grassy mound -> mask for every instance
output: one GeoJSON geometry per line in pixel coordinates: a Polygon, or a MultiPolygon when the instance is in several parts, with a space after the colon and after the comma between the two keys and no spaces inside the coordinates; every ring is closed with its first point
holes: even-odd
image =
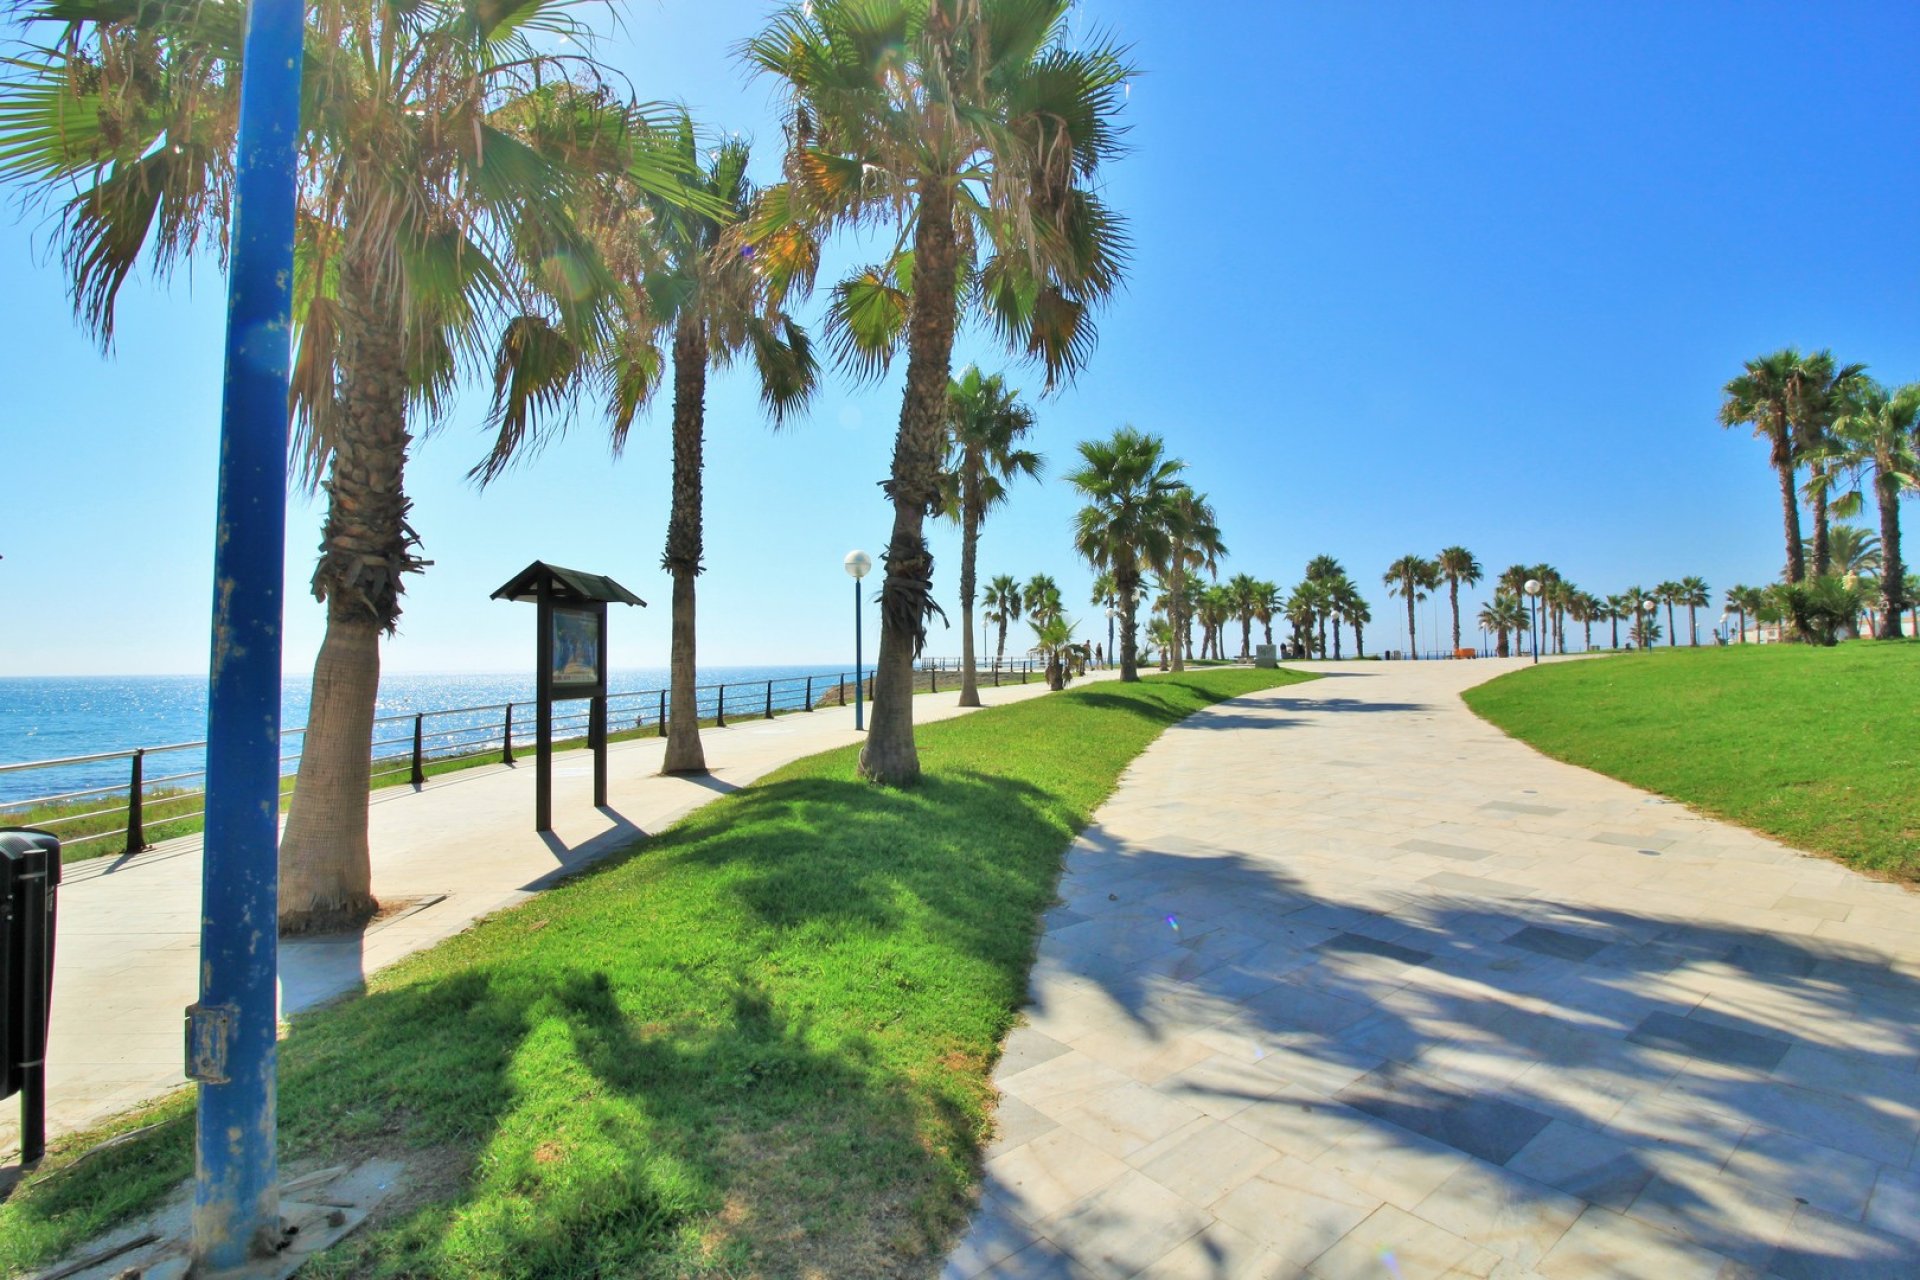
{"type": "MultiPolygon", "coordinates": [[[[297,1019],[282,1051],[282,1146],[289,1160],[335,1162],[378,1151],[409,1161],[411,1191],[392,1212],[303,1275],[498,1277],[887,1275],[939,1251],[964,1212],[993,1098],[988,1072],[1024,994],[1037,914],[1050,902],[1062,852],[1132,759],[1168,725],[1215,701],[1308,677],[1285,671],[1222,670],[1087,687],[920,728],[924,783],[901,793],[857,781],[852,747],[803,760],[701,810],[622,857],[374,977],[367,996],[297,1019]]],[[[143,1118],[159,1126],[68,1171],[72,1155],[102,1134],[67,1143],[0,1211],[0,1268],[16,1270],[54,1256],[173,1187],[191,1171],[191,1099],[183,1094],[143,1118]]]]}
{"type": "Polygon", "coordinates": [[[1831,855],[1859,868],[1909,878],[1920,876],[1920,806],[1913,781],[1920,776],[1920,643],[1858,641],[1827,649],[1788,645],[1666,650],[1521,670],[1466,692],[1465,701],[1482,717],[1547,754],[1674,798],[1803,849],[1831,855]]]}

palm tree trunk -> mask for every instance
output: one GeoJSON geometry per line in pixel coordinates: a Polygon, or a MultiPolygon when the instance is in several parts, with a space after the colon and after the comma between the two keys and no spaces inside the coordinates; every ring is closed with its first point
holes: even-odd
{"type": "Polygon", "coordinates": [[[1251,657],[1251,616],[1245,616],[1241,618],[1242,626],[1242,652],[1240,657],[1243,662],[1251,657]]]}
{"type": "Polygon", "coordinates": [[[1800,583],[1805,577],[1805,563],[1801,535],[1799,507],[1794,482],[1795,467],[1790,461],[1776,466],[1781,490],[1784,532],[1787,543],[1787,557],[1785,569],[1786,581],[1790,584],[1800,583]]]}
{"type": "Polygon", "coordinates": [[[1356,619],[1352,624],[1355,634],[1357,658],[1364,659],[1364,649],[1363,624],[1356,619]]]}
{"type": "Polygon", "coordinates": [[[1740,635],[1739,642],[1743,644],[1747,643],[1744,608],[1736,609],[1740,630],[1740,635]]]}
{"type": "Polygon", "coordinates": [[[670,517],[662,566],[672,575],[669,718],[667,740],[661,772],[665,774],[704,774],[707,770],[699,729],[697,704],[696,579],[703,566],[703,451],[704,395],[707,361],[704,327],[697,317],[683,314],[674,335],[673,475],[670,517]]]}
{"type": "Polygon", "coordinates": [[[1810,514],[1814,528],[1812,542],[1812,572],[1817,577],[1826,575],[1831,569],[1829,503],[1822,469],[1817,466],[1813,468],[1814,489],[1810,502],[1811,509],[1810,514]]]}
{"type": "Polygon", "coordinates": [[[978,477],[969,458],[968,473],[962,478],[966,489],[962,496],[962,554],[960,579],[963,632],[962,643],[962,682],[958,705],[964,707],[982,706],[976,676],[973,637],[973,610],[975,594],[975,569],[980,520],[977,500],[978,477]]]}
{"type": "Polygon", "coordinates": [[[1323,612],[1318,617],[1318,654],[1323,659],[1328,655],[1327,617],[1323,612]]]}
{"type": "Polygon", "coordinates": [[[1416,660],[1418,657],[1415,627],[1415,604],[1411,584],[1409,584],[1406,603],[1409,634],[1409,657],[1416,660]]]}
{"type": "Polygon", "coordinates": [[[1333,655],[1336,660],[1342,658],[1341,641],[1341,628],[1340,621],[1337,617],[1333,620],[1332,633],[1334,650],[1333,655]]]}
{"type": "Polygon", "coordinates": [[[1667,600],[1666,605],[1669,621],[1668,631],[1670,648],[1677,646],[1677,630],[1672,602],[1667,600]]]}
{"type": "Polygon", "coordinates": [[[1876,476],[1876,491],[1879,507],[1882,565],[1882,594],[1884,615],[1879,634],[1882,639],[1902,639],[1901,611],[1905,608],[1904,591],[1904,566],[1901,551],[1898,501],[1900,490],[1897,480],[1889,485],[1887,476],[1876,476]]]}
{"type": "Polygon", "coordinates": [[[1007,628],[1007,617],[1003,611],[997,624],[996,671],[1003,661],[1007,628]]]}
{"type": "Polygon", "coordinates": [[[342,264],[339,396],[326,489],[329,503],[312,589],[327,605],[327,628],[315,666],[308,721],[294,794],[279,851],[279,927],[286,934],[350,927],[367,919],[378,907],[372,892],[367,826],[372,727],[379,685],[379,637],[398,623],[403,574],[418,568],[404,487],[404,470],[410,438],[406,428],[406,373],[397,304],[372,267],[352,259],[342,264]]]}
{"type": "Polygon", "coordinates": [[[889,785],[909,785],[921,775],[911,718],[915,660],[924,647],[934,562],[924,536],[924,519],[937,505],[939,454],[957,315],[955,290],[957,258],[953,229],[953,197],[950,187],[935,181],[921,187],[914,244],[907,380],[887,491],[894,508],[894,524],[887,548],[881,599],[882,622],[867,740],[859,758],[862,776],[889,785]]]}
{"type": "Polygon", "coordinates": [[[1137,666],[1137,650],[1136,623],[1138,574],[1132,564],[1115,565],[1115,581],[1121,596],[1120,677],[1121,682],[1137,682],[1140,678],[1137,666]]]}
{"type": "Polygon", "coordinates": [[[1697,634],[1697,610],[1695,606],[1689,605],[1689,625],[1690,647],[1698,647],[1697,634]]]}
{"type": "Polygon", "coordinates": [[[1169,589],[1168,600],[1171,612],[1172,634],[1170,670],[1174,672],[1183,672],[1185,667],[1181,641],[1184,637],[1187,648],[1191,646],[1190,620],[1185,616],[1185,584],[1184,548],[1175,546],[1168,585],[1169,589]]]}
{"type": "Polygon", "coordinates": [[[1461,637],[1458,593],[1459,579],[1450,577],[1449,582],[1450,603],[1452,618],[1452,650],[1457,653],[1461,646],[1460,641],[1461,637]]]}

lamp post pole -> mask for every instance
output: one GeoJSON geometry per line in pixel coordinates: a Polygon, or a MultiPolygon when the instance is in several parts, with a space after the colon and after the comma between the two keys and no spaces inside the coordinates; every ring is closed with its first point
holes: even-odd
{"type": "Polygon", "coordinates": [[[848,553],[843,562],[843,567],[854,580],[855,654],[855,731],[864,731],[864,704],[862,662],[862,637],[860,583],[872,567],[871,557],[863,551],[855,550],[848,553]]]}
{"type": "Polygon", "coordinates": [[[1529,578],[1524,584],[1524,589],[1529,598],[1531,617],[1531,635],[1532,663],[1538,665],[1540,653],[1540,622],[1539,599],[1542,589],[1542,583],[1537,579],[1529,578]]]}
{"type": "Polygon", "coordinates": [[[239,115],[217,502],[205,786],[199,1001],[188,1012],[188,1075],[198,1082],[192,1251],[196,1268],[220,1272],[271,1256],[281,1234],[276,1141],[277,828],[291,287],[304,9],[296,0],[251,0],[247,8],[239,115]]]}

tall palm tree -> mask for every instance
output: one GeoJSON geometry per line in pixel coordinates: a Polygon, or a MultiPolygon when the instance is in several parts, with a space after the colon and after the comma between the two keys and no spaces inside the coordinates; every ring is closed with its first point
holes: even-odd
{"type": "Polygon", "coordinates": [[[1461,584],[1475,585],[1481,581],[1485,570],[1469,550],[1460,546],[1450,546],[1442,550],[1434,562],[1439,574],[1448,584],[1452,623],[1452,649],[1459,651],[1461,636],[1459,590],[1461,584]]]}
{"type": "Polygon", "coordinates": [[[1679,582],[1668,580],[1657,584],[1650,593],[1654,599],[1664,605],[1667,612],[1669,647],[1674,647],[1677,643],[1677,631],[1674,625],[1674,608],[1682,592],[1679,582]]]}
{"type": "Polygon", "coordinates": [[[1224,661],[1226,657],[1224,649],[1224,631],[1227,624],[1236,614],[1236,599],[1227,584],[1214,584],[1202,589],[1199,612],[1203,628],[1203,656],[1224,661]]]}
{"type": "MultiPolygon", "coordinates": [[[[619,169],[657,187],[671,185],[669,167],[635,146],[637,115],[573,87],[567,75],[598,79],[589,30],[562,0],[532,0],[506,8],[461,2],[428,9],[347,6],[325,0],[308,7],[295,256],[293,414],[300,471],[328,496],[312,590],[327,608],[295,798],[280,849],[280,926],[289,933],[350,923],[375,910],[367,848],[367,799],[380,637],[396,630],[405,576],[422,568],[403,480],[411,440],[442,418],[463,375],[478,372],[491,339],[533,306],[571,333],[585,334],[606,323],[613,282],[572,216],[580,196],[619,169]],[[551,260],[572,263],[564,292],[548,293],[551,260]],[[573,43],[569,59],[543,53],[563,38],[573,43]]],[[[118,291],[145,255],[159,279],[229,234],[243,14],[232,5],[125,5],[106,0],[76,0],[16,11],[19,22],[57,24],[58,34],[15,56],[0,125],[0,179],[62,206],[55,230],[78,318],[110,348],[118,291]]],[[[516,367],[525,352],[504,342],[496,358],[516,367]]]]}
{"type": "Polygon", "coordinates": [[[1708,607],[1711,601],[1710,588],[1705,579],[1695,576],[1687,576],[1679,580],[1673,602],[1686,607],[1689,612],[1689,647],[1697,647],[1697,610],[1708,607]]]}
{"type": "Polygon", "coordinates": [[[1727,588],[1724,595],[1725,606],[1737,614],[1740,643],[1746,643],[1747,617],[1759,610],[1763,593],[1761,589],[1742,584],[1727,588]]]}
{"type": "Polygon", "coordinates": [[[1112,572],[1121,600],[1121,681],[1137,681],[1137,595],[1143,568],[1165,563],[1172,550],[1171,527],[1180,490],[1185,487],[1178,477],[1186,464],[1167,456],[1162,438],[1122,426],[1107,440],[1083,441],[1078,447],[1083,464],[1066,479],[1088,501],[1075,518],[1075,548],[1094,568],[1112,572]]]}
{"type": "Polygon", "coordinates": [[[1838,419],[1847,413],[1867,367],[1860,364],[1839,366],[1830,351],[1822,351],[1806,356],[1790,391],[1789,410],[1793,423],[1796,452],[1809,468],[1809,478],[1805,487],[1813,528],[1810,562],[1811,572],[1818,577],[1830,572],[1829,547],[1830,526],[1829,503],[1836,476],[1836,460],[1829,433],[1838,419]]]}
{"type": "Polygon", "coordinates": [[[1798,448],[1793,429],[1792,408],[1805,377],[1804,358],[1795,348],[1786,348],[1745,362],[1745,371],[1725,384],[1719,418],[1723,427],[1751,424],[1755,435],[1769,442],[1769,460],[1779,478],[1786,549],[1785,582],[1798,584],[1806,575],[1796,480],[1798,448]]]}
{"type": "Polygon", "coordinates": [[[1415,604],[1428,597],[1426,593],[1438,585],[1439,573],[1434,563],[1416,555],[1408,554],[1393,562],[1382,576],[1390,595],[1403,597],[1406,602],[1410,657],[1418,658],[1415,619],[1415,604]]]}
{"type": "Polygon", "coordinates": [[[1228,596],[1232,603],[1232,610],[1241,627],[1241,641],[1240,660],[1251,659],[1252,624],[1261,602],[1260,583],[1249,574],[1241,573],[1233,576],[1225,585],[1228,596]]]}
{"type": "Polygon", "coordinates": [[[1632,625],[1636,646],[1642,650],[1650,649],[1655,627],[1652,618],[1652,612],[1645,607],[1647,600],[1658,600],[1657,592],[1649,592],[1636,585],[1627,589],[1621,597],[1632,625]]]}
{"type": "Polygon", "coordinates": [[[1041,454],[1019,447],[1019,442],[1034,427],[1034,414],[1005,383],[1001,375],[985,375],[974,365],[950,387],[947,461],[942,484],[944,512],[962,527],[960,590],[963,633],[961,707],[981,706],[974,667],[973,618],[977,548],[981,525],[992,508],[1008,500],[1010,483],[1022,476],[1038,479],[1045,465],[1041,454]]]}
{"type": "Polygon", "coordinates": [[[1293,634],[1293,644],[1297,655],[1311,657],[1313,650],[1313,630],[1317,614],[1313,593],[1317,588],[1317,584],[1303,581],[1286,597],[1285,616],[1293,634]]]}
{"type": "Polygon", "coordinates": [[[1042,573],[1034,573],[1021,590],[1028,614],[1036,616],[1061,613],[1061,592],[1055,580],[1049,575],[1042,573]]]}
{"type": "MultiPolygon", "coordinates": [[[[1219,562],[1227,553],[1212,505],[1206,495],[1184,485],[1174,498],[1170,528],[1170,550],[1167,564],[1157,567],[1168,581],[1170,600],[1175,611],[1169,620],[1176,636],[1187,637],[1190,631],[1190,574],[1204,569],[1210,574],[1217,574],[1219,562]]],[[[1170,669],[1178,671],[1184,670],[1184,655],[1176,644],[1170,669]]]]}
{"type": "Polygon", "coordinates": [[[748,63],[778,81],[787,99],[788,182],[769,206],[765,227],[897,225],[893,253],[835,286],[827,328],[842,363],[869,375],[881,372],[904,342],[908,367],[887,493],[895,514],[887,550],[874,704],[860,768],[872,780],[904,786],[920,775],[912,722],[912,669],[935,607],[924,519],[937,503],[937,472],[953,341],[964,309],[982,313],[1012,348],[1041,361],[1049,388],[1071,375],[1096,345],[1093,312],[1119,284],[1128,242],[1122,221],[1096,194],[1102,164],[1121,152],[1118,117],[1132,69],[1110,43],[1080,50],[1066,46],[1070,0],[804,0],[784,6],[742,50],[748,63]]]}
{"type": "Polygon", "coordinates": [[[1338,622],[1344,622],[1354,628],[1356,656],[1364,659],[1364,625],[1371,621],[1370,607],[1356,584],[1344,572],[1326,584],[1331,610],[1336,620],[1336,658],[1338,654],[1338,622]]]}
{"type": "Polygon", "coordinates": [[[1009,622],[1017,620],[1021,617],[1024,601],[1022,589],[1011,575],[1002,574],[993,578],[987,585],[984,601],[986,619],[997,626],[996,659],[996,671],[1004,658],[1006,632],[1009,622]]]}
{"type": "Polygon", "coordinates": [[[1879,577],[1882,611],[1880,637],[1902,637],[1901,611],[1916,598],[1907,592],[1899,515],[1901,493],[1920,488],[1920,449],[1916,449],[1916,418],[1920,416],[1920,383],[1909,384],[1892,393],[1863,379],[1848,413],[1836,424],[1835,435],[1844,463],[1853,473],[1854,489],[1835,506],[1846,516],[1862,508],[1866,473],[1870,471],[1879,518],[1879,577]]]}
{"type": "Polygon", "coordinates": [[[1628,619],[1626,600],[1623,595],[1616,594],[1605,597],[1605,616],[1611,625],[1611,649],[1620,650],[1619,623],[1628,619]]]}
{"type": "Polygon", "coordinates": [[[1515,564],[1502,571],[1496,580],[1496,591],[1509,594],[1524,603],[1524,583],[1534,575],[1534,567],[1525,565],[1515,564]]]}
{"type": "Polygon", "coordinates": [[[1263,627],[1263,644],[1270,647],[1274,644],[1272,625],[1274,617],[1282,613],[1284,606],[1284,598],[1278,584],[1264,580],[1259,582],[1254,614],[1263,627]]]}
{"type": "MultiPolygon", "coordinates": [[[[531,415],[542,399],[607,389],[610,439],[616,455],[623,450],[636,414],[652,397],[670,360],[672,385],[672,491],[661,566],[672,577],[668,734],[661,772],[668,774],[706,773],[697,702],[697,579],[704,570],[703,506],[705,399],[710,370],[750,358],[763,406],[777,428],[811,399],[819,374],[809,335],[784,309],[791,278],[765,268],[776,256],[741,254],[737,234],[755,208],[758,193],[747,176],[751,146],[735,139],[705,148],[691,119],[683,114],[668,135],[683,191],[655,194],[622,181],[588,220],[623,291],[622,324],[588,353],[530,317],[513,341],[545,356],[544,366],[509,377],[504,367],[496,373],[494,409],[497,431],[492,450],[473,473],[485,484],[544,442],[540,424],[531,415]]],[[[558,415],[547,415],[549,433],[566,426],[558,415]]]]}
{"type": "Polygon", "coordinates": [[[1325,581],[1344,576],[1346,572],[1337,559],[1330,555],[1322,554],[1312,557],[1307,563],[1304,577],[1310,581],[1325,581]]]}
{"type": "Polygon", "coordinates": [[[1509,634],[1516,635],[1526,630],[1529,623],[1528,611],[1513,594],[1497,590],[1492,601],[1484,605],[1478,617],[1479,626],[1496,636],[1496,656],[1503,658],[1510,656],[1509,634]]]}

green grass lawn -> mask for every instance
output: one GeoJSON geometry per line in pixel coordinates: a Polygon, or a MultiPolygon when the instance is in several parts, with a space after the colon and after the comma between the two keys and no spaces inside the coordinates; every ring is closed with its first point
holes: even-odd
{"type": "Polygon", "coordinates": [[[1856,641],[1833,648],[1781,645],[1666,650],[1530,668],[1467,691],[1465,700],[1479,715],[1551,756],[1601,772],[1859,868],[1912,879],[1920,869],[1920,643],[1856,641]]]}
{"type": "MultiPolygon", "coordinates": [[[[886,791],[856,780],[854,747],[798,761],[533,901],[374,976],[367,995],[297,1018],[282,1050],[281,1137],[289,1161],[335,1163],[378,1152],[410,1163],[408,1198],[303,1275],[514,1277],[891,1275],[939,1253],[964,1215],[994,1097],[988,1073],[1024,994],[1038,914],[1051,900],[1063,851],[1133,758],[1167,726],[1214,701],[1311,677],[1284,671],[1220,670],[1086,687],[919,728],[924,781],[911,791],[886,791]]],[[[0,1211],[0,1269],[10,1273],[53,1257],[174,1187],[191,1172],[191,1098],[185,1093],[117,1127],[159,1122],[153,1130],[66,1168],[106,1130],[65,1142],[0,1211]]]]}

